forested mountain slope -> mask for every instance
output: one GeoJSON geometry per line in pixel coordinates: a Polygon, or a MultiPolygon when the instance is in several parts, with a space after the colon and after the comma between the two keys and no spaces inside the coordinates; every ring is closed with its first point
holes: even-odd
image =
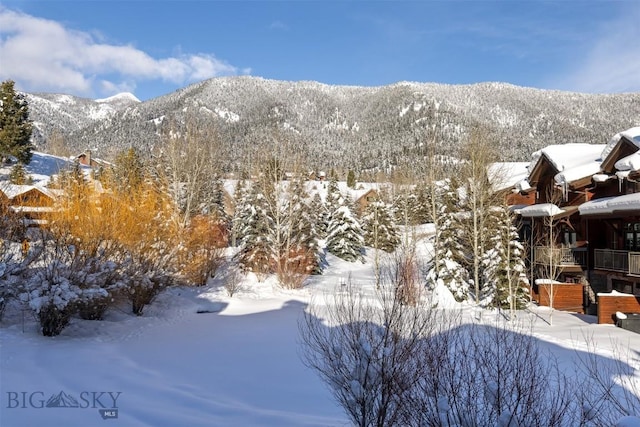
{"type": "Polygon", "coordinates": [[[90,148],[99,156],[109,159],[117,152],[131,146],[146,150],[160,147],[168,132],[184,132],[185,123],[209,130],[210,143],[216,145],[229,171],[240,170],[261,153],[272,152],[274,145],[287,141],[310,167],[319,169],[338,168],[360,170],[376,170],[419,162],[426,150],[435,147],[440,154],[454,154],[473,126],[480,125],[499,149],[503,160],[528,160],[532,152],[546,145],[571,142],[604,143],[615,133],[640,124],[640,94],[595,95],[525,88],[501,83],[486,83],[470,85],[451,85],[405,82],[379,87],[332,86],[313,82],[292,82],[268,80],[255,77],[227,77],[213,79],[194,84],[170,94],[139,103],[131,94],[124,94],[99,102],[62,95],[29,95],[31,115],[38,128],[38,142],[42,144],[57,129],[72,149],[78,151],[90,148]]]}

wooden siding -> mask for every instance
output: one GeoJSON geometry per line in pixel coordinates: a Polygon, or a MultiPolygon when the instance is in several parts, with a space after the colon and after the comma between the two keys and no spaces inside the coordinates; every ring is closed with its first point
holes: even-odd
{"type": "Polygon", "coordinates": [[[640,296],[636,296],[629,294],[624,294],[616,292],[609,294],[598,294],[598,324],[615,324],[615,312],[632,313],[640,313],[640,296]]]}
{"type": "MultiPolygon", "coordinates": [[[[553,302],[553,308],[558,310],[584,313],[584,284],[564,283],[559,284],[553,284],[553,291],[554,295],[553,302]]],[[[538,285],[536,294],[540,306],[550,306],[550,295],[551,285],[543,284],[545,285],[538,285]]]]}

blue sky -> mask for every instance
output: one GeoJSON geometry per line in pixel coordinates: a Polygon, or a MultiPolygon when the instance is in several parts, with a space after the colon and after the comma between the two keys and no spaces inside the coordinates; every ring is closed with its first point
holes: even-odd
{"type": "Polygon", "coordinates": [[[313,80],[329,84],[375,86],[407,81],[459,84],[498,81],[532,87],[596,93],[640,92],[640,2],[635,0],[493,1],[318,1],[300,0],[278,1],[152,1],[148,0],[110,1],[4,0],[0,6],[0,80],[13,79],[20,90],[67,93],[96,98],[128,90],[144,101],[198,81],[217,76],[250,75],[279,80],[313,80]]]}

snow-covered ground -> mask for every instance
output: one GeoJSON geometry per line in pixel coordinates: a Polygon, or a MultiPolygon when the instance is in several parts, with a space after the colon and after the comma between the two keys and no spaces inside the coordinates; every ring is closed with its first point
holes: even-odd
{"type": "MultiPolygon", "coordinates": [[[[0,426],[155,426],[346,426],[350,422],[315,373],[304,366],[299,357],[298,322],[305,307],[348,281],[370,293],[374,292],[373,258],[368,256],[365,263],[347,263],[328,254],[328,266],[323,275],[311,277],[303,290],[281,290],[271,277],[260,283],[251,275],[244,280],[238,293],[230,298],[215,280],[203,288],[172,288],[160,295],[141,318],[129,314],[124,307],[110,310],[103,322],[74,319],[59,337],[51,338],[41,336],[34,318],[29,312],[9,311],[0,326],[0,426]],[[59,407],[45,407],[52,396],[52,404],[59,407]]],[[[631,356],[624,362],[640,380],[640,336],[611,325],[596,325],[594,317],[558,312],[553,313],[553,325],[548,325],[550,311],[540,308],[520,313],[520,318],[533,324],[533,332],[543,347],[559,358],[561,367],[572,369],[572,361],[587,349],[583,337],[590,337],[597,346],[598,364],[612,363],[616,357],[614,349],[617,345],[631,356]]],[[[469,306],[461,306],[466,321],[491,322],[496,313],[478,311],[469,306]]]]}

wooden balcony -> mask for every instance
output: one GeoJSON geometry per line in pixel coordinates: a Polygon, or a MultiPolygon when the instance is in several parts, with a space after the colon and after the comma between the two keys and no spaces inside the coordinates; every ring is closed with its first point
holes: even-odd
{"type": "Polygon", "coordinates": [[[634,252],[622,250],[600,249],[594,249],[594,267],[595,269],[619,272],[631,275],[636,275],[640,276],[640,252],[634,252]]]}
{"type": "Polygon", "coordinates": [[[587,264],[587,252],[586,248],[568,248],[560,247],[556,248],[542,247],[535,247],[534,256],[534,263],[542,265],[548,265],[551,263],[556,266],[565,267],[575,267],[586,268],[587,264]]]}

